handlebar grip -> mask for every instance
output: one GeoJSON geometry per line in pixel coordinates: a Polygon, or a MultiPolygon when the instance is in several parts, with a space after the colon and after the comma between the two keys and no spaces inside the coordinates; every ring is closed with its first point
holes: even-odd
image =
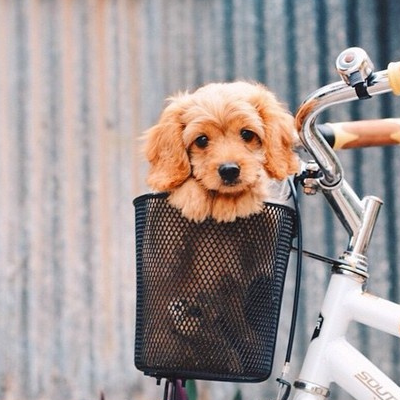
{"type": "MultiPolygon", "coordinates": [[[[334,150],[365,147],[379,146],[400,145],[400,119],[378,119],[376,120],[369,120],[338,123],[327,123],[316,126],[328,143],[334,150]]],[[[400,74],[399,76],[399,84],[400,82],[400,74]]]]}
{"type": "Polygon", "coordinates": [[[390,86],[392,90],[395,95],[400,95],[400,62],[393,62],[389,63],[387,71],[388,71],[388,77],[390,86]]]}

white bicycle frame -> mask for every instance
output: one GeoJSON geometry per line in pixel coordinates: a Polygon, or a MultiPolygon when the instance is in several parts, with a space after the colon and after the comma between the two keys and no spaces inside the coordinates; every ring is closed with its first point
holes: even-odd
{"type": "Polygon", "coordinates": [[[390,379],[357,350],[346,341],[346,333],[351,322],[355,321],[395,336],[400,337],[400,305],[371,295],[363,290],[363,279],[345,274],[334,274],[331,279],[321,311],[317,326],[298,379],[295,384],[296,389],[295,400],[306,400],[318,397],[328,397],[330,383],[335,382],[356,399],[373,400],[400,400],[400,387],[390,379]]]}
{"type": "Polygon", "coordinates": [[[338,58],[336,63],[344,81],[325,86],[310,96],[299,109],[296,119],[298,130],[303,143],[310,154],[314,157],[322,176],[304,181],[308,186],[308,192],[321,189],[350,236],[348,248],[340,259],[343,263],[335,266],[322,307],[320,315],[299,376],[294,385],[296,389],[293,400],[311,400],[328,397],[330,384],[334,382],[355,398],[361,400],[400,400],[400,387],[362,354],[346,341],[346,335],[350,323],[355,322],[363,324],[395,336],[400,337],[400,305],[374,296],[364,291],[365,283],[368,278],[368,269],[366,253],[379,210],[381,201],[372,196],[360,200],[343,178],[342,167],[336,155],[315,126],[317,115],[328,106],[391,91],[390,78],[387,70],[372,74],[372,69],[369,58],[360,48],[345,50],[338,58]],[[354,80],[358,86],[356,92],[351,85],[354,80]]]}

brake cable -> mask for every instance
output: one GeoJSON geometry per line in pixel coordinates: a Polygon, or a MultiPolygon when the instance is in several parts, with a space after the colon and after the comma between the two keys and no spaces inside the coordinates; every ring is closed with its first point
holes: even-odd
{"type": "MultiPolygon", "coordinates": [[[[303,255],[307,257],[333,266],[338,265],[342,265],[346,262],[344,260],[340,260],[326,256],[321,255],[317,253],[312,252],[302,249],[301,251],[303,255]]],[[[293,246],[292,245],[291,250],[298,253],[300,248],[293,246]]]]}

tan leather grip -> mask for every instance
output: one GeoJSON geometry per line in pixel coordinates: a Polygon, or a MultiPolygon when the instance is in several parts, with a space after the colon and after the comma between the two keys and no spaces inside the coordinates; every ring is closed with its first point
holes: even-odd
{"type": "Polygon", "coordinates": [[[358,148],[363,147],[381,146],[396,145],[400,144],[400,118],[398,119],[389,119],[367,120],[350,122],[336,123],[327,123],[321,126],[323,135],[331,137],[329,143],[335,150],[340,149],[358,148]]]}
{"type": "Polygon", "coordinates": [[[400,62],[393,62],[388,65],[388,70],[387,68],[388,73],[388,77],[390,86],[392,90],[395,95],[400,95],[400,62]]]}

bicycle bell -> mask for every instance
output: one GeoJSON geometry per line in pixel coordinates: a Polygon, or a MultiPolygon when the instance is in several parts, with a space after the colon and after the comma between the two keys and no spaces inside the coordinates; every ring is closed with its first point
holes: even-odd
{"type": "Polygon", "coordinates": [[[359,77],[362,81],[366,81],[370,77],[374,70],[374,66],[367,53],[361,48],[357,47],[353,47],[345,50],[339,55],[336,61],[336,67],[341,78],[350,86],[354,86],[355,74],[359,75],[359,77]]]}

